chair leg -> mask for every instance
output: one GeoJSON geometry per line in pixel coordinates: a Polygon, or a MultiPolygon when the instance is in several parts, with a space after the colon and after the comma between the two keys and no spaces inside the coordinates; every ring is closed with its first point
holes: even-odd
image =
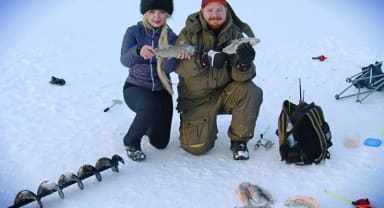
{"type": "MultiPolygon", "coordinates": [[[[352,93],[347,95],[341,96],[343,94],[351,88],[354,84],[350,84],[350,85],[338,94],[335,95],[335,99],[337,100],[341,99],[355,96],[359,97],[361,94],[365,94],[370,92],[370,90],[362,91],[361,93],[361,88],[358,88],[358,92],[356,93],[352,93]]],[[[358,102],[358,97],[357,100],[356,102],[358,102]]]]}
{"type": "Polygon", "coordinates": [[[350,84],[350,85],[338,94],[335,95],[335,99],[337,100],[348,97],[352,96],[354,95],[340,96],[343,94],[350,88],[354,85],[352,84],[350,84]]]}
{"type": "Polygon", "coordinates": [[[378,85],[373,89],[366,91],[369,93],[365,95],[362,99],[358,99],[357,102],[362,103],[362,101],[366,99],[367,97],[373,93],[373,92],[378,91],[382,88],[380,87],[384,87],[384,77],[382,78],[376,82],[381,84],[378,85]]]}

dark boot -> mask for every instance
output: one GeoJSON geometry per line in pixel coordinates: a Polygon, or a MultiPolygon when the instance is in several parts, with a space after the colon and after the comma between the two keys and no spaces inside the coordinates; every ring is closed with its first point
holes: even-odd
{"type": "Polygon", "coordinates": [[[127,152],[127,156],[134,161],[141,161],[145,159],[146,157],[144,153],[145,152],[142,152],[140,147],[130,146],[125,146],[127,152]]]}
{"type": "Polygon", "coordinates": [[[247,144],[246,142],[232,141],[231,142],[231,146],[230,148],[233,154],[233,159],[236,160],[248,160],[249,158],[249,153],[247,148],[247,144]]]}

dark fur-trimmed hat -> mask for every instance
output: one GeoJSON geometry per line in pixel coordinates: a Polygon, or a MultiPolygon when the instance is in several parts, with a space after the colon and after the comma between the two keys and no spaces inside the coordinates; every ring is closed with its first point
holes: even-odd
{"type": "Polygon", "coordinates": [[[166,11],[167,13],[171,15],[173,12],[173,0],[141,0],[140,9],[141,13],[143,14],[150,10],[158,9],[166,11]]]}

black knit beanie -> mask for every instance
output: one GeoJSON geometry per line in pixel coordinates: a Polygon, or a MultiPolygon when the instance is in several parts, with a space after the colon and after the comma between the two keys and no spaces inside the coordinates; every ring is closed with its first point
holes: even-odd
{"type": "Polygon", "coordinates": [[[147,12],[149,10],[153,10],[158,9],[166,11],[167,13],[171,15],[173,12],[173,0],[141,0],[140,9],[141,13],[143,14],[147,12]]]}

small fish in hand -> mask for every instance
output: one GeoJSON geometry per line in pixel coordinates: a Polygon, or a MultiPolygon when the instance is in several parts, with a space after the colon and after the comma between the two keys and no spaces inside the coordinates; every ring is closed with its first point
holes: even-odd
{"type": "Polygon", "coordinates": [[[229,45],[224,48],[223,47],[223,52],[229,54],[235,54],[237,49],[240,44],[249,42],[252,46],[254,46],[260,42],[260,39],[256,38],[248,37],[246,37],[244,38],[237,39],[232,41],[230,45],[229,45]]]}

